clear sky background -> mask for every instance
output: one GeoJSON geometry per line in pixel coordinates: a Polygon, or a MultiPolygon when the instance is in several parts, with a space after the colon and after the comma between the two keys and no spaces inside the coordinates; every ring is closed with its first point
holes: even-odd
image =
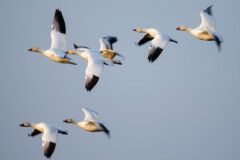
{"type": "Polygon", "coordinates": [[[239,47],[240,25],[239,17],[240,13],[240,2],[236,0],[136,0],[127,1],[99,0],[50,0],[0,0],[0,42],[1,46],[0,71],[1,76],[0,81],[0,104],[1,108],[0,115],[0,159],[5,160],[33,160],[45,159],[41,146],[41,135],[33,138],[27,136],[33,129],[19,127],[20,123],[27,121],[32,122],[49,122],[69,131],[69,135],[59,135],[56,148],[51,158],[57,160],[77,160],[81,159],[92,160],[96,159],[113,160],[144,160],[148,159],[173,160],[240,160],[240,129],[239,125],[240,119],[240,58],[239,47]],[[50,46],[50,36],[52,20],[56,7],[62,11],[66,23],[67,33],[67,49],[73,49],[73,43],[87,46],[99,50],[98,38],[109,35],[117,36],[119,40],[114,46],[115,50],[127,57],[122,66],[106,66],[98,83],[91,92],[87,92],[84,87],[85,70],[87,63],[79,57],[71,56],[80,65],[76,66],[56,63],[37,53],[29,52],[28,49],[35,46],[47,50],[50,46]],[[222,51],[218,52],[217,45],[213,42],[200,41],[188,33],[175,30],[179,25],[183,25],[194,28],[200,24],[201,20],[199,12],[213,4],[213,11],[217,24],[217,31],[223,38],[222,51]],[[148,63],[147,56],[149,43],[139,48],[135,44],[143,35],[132,31],[136,27],[155,28],[168,34],[179,42],[178,44],[170,43],[154,64],[148,63]],[[81,109],[85,107],[91,108],[99,112],[99,117],[111,131],[112,138],[108,139],[104,133],[89,133],[73,125],[61,122],[67,118],[72,118],[80,121],[84,118],[81,109]]]}

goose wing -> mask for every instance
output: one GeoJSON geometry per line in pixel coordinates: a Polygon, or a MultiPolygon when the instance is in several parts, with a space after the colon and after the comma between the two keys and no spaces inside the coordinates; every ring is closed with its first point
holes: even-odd
{"type": "Polygon", "coordinates": [[[89,49],[91,48],[84,46],[82,46],[74,44],[74,48],[77,49],[82,49],[80,48],[89,49]]]}
{"type": "Polygon", "coordinates": [[[107,36],[102,38],[99,40],[100,45],[100,49],[98,50],[102,51],[106,49],[110,49],[113,50],[112,44],[116,42],[117,42],[117,37],[111,36],[107,36]]]}
{"type": "Polygon", "coordinates": [[[34,129],[31,134],[28,134],[28,136],[32,136],[33,137],[41,133],[41,132],[36,129],[34,129]]]}
{"type": "Polygon", "coordinates": [[[110,138],[111,137],[110,132],[105,126],[106,125],[101,124],[103,123],[98,123],[100,127],[101,127],[105,134],[108,134],[106,135],[110,138]]]}
{"type": "Polygon", "coordinates": [[[136,44],[140,46],[144,44],[153,39],[153,38],[150,34],[146,33],[148,34],[145,34],[142,38],[142,39],[136,44]]]}
{"type": "Polygon", "coordinates": [[[58,9],[56,9],[54,17],[52,24],[51,39],[51,49],[56,49],[66,51],[66,31],[65,22],[62,15],[61,11],[58,9]]]}
{"type": "Polygon", "coordinates": [[[200,14],[202,20],[200,26],[198,27],[202,28],[206,28],[210,29],[210,30],[215,32],[216,24],[215,25],[215,20],[212,13],[212,6],[209,6],[209,7],[202,11],[200,14]]]}
{"type": "Polygon", "coordinates": [[[42,138],[42,147],[44,154],[47,158],[50,158],[53,153],[55,149],[57,136],[58,134],[58,129],[54,127],[46,127],[45,129],[44,127],[44,132],[42,138]]]}
{"type": "Polygon", "coordinates": [[[104,63],[105,64],[108,65],[113,65],[113,63],[112,62],[107,60],[103,58],[99,52],[95,52],[92,50],[87,50],[89,51],[93,51],[89,54],[88,59],[88,63],[85,74],[85,89],[86,87],[87,91],[91,91],[91,90],[97,83],[102,72],[104,63]]]}
{"type": "Polygon", "coordinates": [[[91,121],[95,122],[98,116],[98,113],[95,111],[89,108],[83,108],[82,111],[84,112],[85,116],[84,121],[91,121]]]}
{"type": "Polygon", "coordinates": [[[86,87],[87,91],[91,91],[91,90],[97,83],[102,72],[103,68],[103,62],[102,62],[98,60],[89,58],[88,61],[88,63],[85,74],[85,89],[86,87]]]}
{"type": "Polygon", "coordinates": [[[148,58],[149,62],[154,62],[159,56],[162,52],[163,50],[166,46],[169,40],[169,37],[166,35],[157,35],[152,41],[150,48],[149,47],[148,58]]]}

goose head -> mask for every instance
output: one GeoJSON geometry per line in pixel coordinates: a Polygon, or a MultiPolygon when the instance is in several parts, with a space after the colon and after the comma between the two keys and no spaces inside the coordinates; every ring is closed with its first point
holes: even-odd
{"type": "Polygon", "coordinates": [[[73,120],[71,119],[67,119],[62,122],[69,123],[73,123],[73,120]]]}
{"type": "Polygon", "coordinates": [[[188,28],[184,26],[180,26],[175,29],[181,31],[186,31],[187,29],[188,28]]]}
{"type": "Polygon", "coordinates": [[[77,54],[77,52],[72,50],[69,50],[65,52],[66,54],[73,55],[77,54]]]}
{"type": "Polygon", "coordinates": [[[29,49],[27,50],[29,51],[36,52],[40,52],[40,49],[36,47],[34,47],[29,49]]]}
{"type": "Polygon", "coordinates": [[[136,28],[134,29],[133,30],[133,31],[138,32],[142,32],[144,31],[140,28],[136,28]]]}
{"type": "Polygon", "coordinates": [[[31,127],[31,123],[27,122],[25,122],[21,124],[18,126],[25,127],[31,127]]]}

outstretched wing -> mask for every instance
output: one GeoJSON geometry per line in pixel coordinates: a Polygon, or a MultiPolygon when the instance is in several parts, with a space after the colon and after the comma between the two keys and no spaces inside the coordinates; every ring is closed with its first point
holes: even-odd
{"type": "Polygon", "coordinates": [[[93,110],[89,108],[83,108],[82,111],[84,112],[85,116],[84,121],[96,121],[97,117],[98,117],[98,113],[93,110]]]}
{"type": "Polygon", "coordinates": [[[102,123],[98,123],[102,129],[105,133],[105,135],[106,133],[109,138],[111,137],[110,132],[102,123]]]}
{"type": "Polygon", "coordinates": [[[33,137],[41,133],[41,132],[36,129],[34,129],[31,134],[28,134],[28,136],[32,136],[33,137]]]}
{"type": "Polygon", "coordinates": [[[42,138],[42,147],[44,154],[47,158],[50,158],[53,153],[55,149],[57,136],[58,134],[58,130],[54,128],[45,128],[42,138]]]}
{"type": "Polygon", "coordinates": [[[82,48],[87,49],[91,49],[89,47],[83,46],[78,45],[74,44],[74,48],[77,49],[82,48]]]}
{"type": "Polygon", "coordinates": [[[100,45],[100,49],[98,50],[102,51],[106,49],[110,49],[113,50],[112,44],[116,42],[117,42],[117,37],[111,36],[107,36],[102,38],[99,40],[100,45]]]}
{"type": "Polygon", "coordinates": [[[215,20],[212,14],[212,6],[209,6],[207,9],[203,10],[200,14],[202,21],[199,27],[202,28],[206,28],[210,29],[210,30],[215,32],[216,24],[215,25],[215,20]]]}
{"type": "Polygon", "coordinates": [[[110,65],[114,65],[113,64],[112,62],[105,59],[101,56],[100,52],[96,52],[92,50],[88,50],[89,54],[88,59],[88,63],[85,74],[85,89],[86,87],[87,91],[91,91],[91,90],[97,83],[99,79],[103,69],[104,64],[110,65]]]}
{"type": "Polygon", "coordinates": [[[65,22],[62,15],[61,11],[58,9],[56,9],[54,17],[52,24],[51,39],[51,48],[53,49],[57,49],[61,50],[66,51],[66,31],[65,22]]]}
{"type": "Polygon", "coordinates": [[[88,63],[85,74],[85,89],[86,87],[87,91],[91,91],[91,90],[97,83],[99,79],[103,69],[103,62],[99,62],[94,60],[90,58],[88,59],[88,63]]]}
{"type": "Polygon", "coordinates": [[[59,133],[63,134],[68,135],[68,132],[63,130],[60,130],[59,128],[58,133],[59,133]]]}
{"type": "Polygon", "coordinates": [[[169,37],[166,35],[159,35],[155,37],[152,42],[150,48],[149,46],[148,58],[149,62],[154,62],[159,56],[162,52],[166,46],[169,40],[169,37]]]}
{"type": "Polygon", "coordinates": [[[153,37],[149,34],[145,34],[141,40],[139,41],[137,45],[141,46],[142,45],[153,39],[153,37]]]}

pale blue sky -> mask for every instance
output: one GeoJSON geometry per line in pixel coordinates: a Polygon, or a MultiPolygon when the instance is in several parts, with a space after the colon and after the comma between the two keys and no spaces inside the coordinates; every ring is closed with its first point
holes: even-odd
{"type": "Polygon", "coordinates": [[[0,0],[0,7],[1,33],[0,40],[1,48],[0,71],[1,77],[0,81],[1,87],[0,92],[1,102],[0,122],[1,128],[0,159],[9,160],[17,159],[22,160],[33,159],[37,160],[44,159],[41,146],[41,135],[31,138],[26,135],[33,129],[18,127],[20,123],[27,121],[36,122],[48,122],[69,130],[69,136],[60,135],[54,152],[51,159],[61,160],[70,159],[74,160],[81,159],[94,160],[92,159],[119,160],[135,159],[140,160],[152,159],[171,160],[240,160],[240,138],[239,118],[240,110],[240,58],[239,49],[240,23],[239,19],[240,11],[240,2],[236,0],[150,0],[146,1],[134,0],[130,1],[96,0],[83,1],[79,0],[36,0],[28,1],[0,0]],[[108,35],[117,36],[119,40],[113,48],[127,58],[122,66],[105,67],[102,76],[94,89],[89,94],[84,87],[84,78],[86,62],[79,57],[71,57],[80,64],[76,66],[56,63],[37,53],[28,52],[29,48],[36,46],[47,50],[50,46],[50,34],[52,20],[56,7],[62,11],[67,26],[67,49],[73,49],[73,43],[88,46],[95,49],[99,48],[98,38],[108,35]],[[200,41],[189,34],[174,30],[180,25],[185,25],[193,28],[199,25],[201,20],[199,12],[209,6],[213,4],[213,11],[217,24],[217,32],[223,36],[224,41],[220,54],[214,42],[200,41]],[[131,30],[137,27],[152,27],[168,34],[179,42],[178,44],[169,44],[162,54],[155,63],[150,64],[147,59],[148,44],[138,48],[134,43],[138,41],[142,35],[131,30]],[[83,119],[81,108],[88,107],[99,112],[100,118],[111,131],[112,138],[110,140],[102,133],[90,133],[61,121],[69,117],[79,120],[83,119]]]}

